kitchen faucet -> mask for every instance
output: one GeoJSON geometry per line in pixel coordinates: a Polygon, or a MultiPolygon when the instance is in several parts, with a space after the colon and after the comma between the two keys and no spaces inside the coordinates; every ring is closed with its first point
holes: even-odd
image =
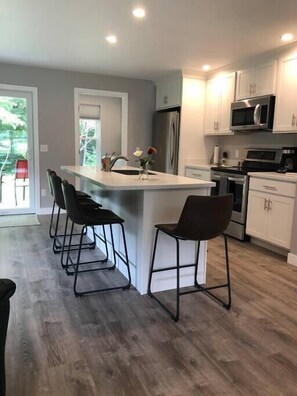
{"type": "Polygon", "coordinates": [[[121,159],[122,159],[128,162],[129,160],[130,159],[123,155],[119,155],[115,157],[110,161],[110,162],[107,167],[106,171],[109,172],[111,171],[113,166],[114,166],[115,162],[121,159]]]}

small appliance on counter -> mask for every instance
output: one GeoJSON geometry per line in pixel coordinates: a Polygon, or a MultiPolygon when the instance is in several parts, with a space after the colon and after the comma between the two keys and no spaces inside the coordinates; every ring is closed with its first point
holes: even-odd
{"type": "Polygon", "coordinates": [[[280,167],[279,171],[288,172],[297,172],[297,147],[283,147],[282,152],[281,165],[281,169],[280,167]]]}

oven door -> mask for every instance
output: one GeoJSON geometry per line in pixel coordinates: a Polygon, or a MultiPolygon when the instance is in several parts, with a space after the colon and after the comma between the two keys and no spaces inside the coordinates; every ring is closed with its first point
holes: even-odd
{"type": "Polygon", "coordinates": [[[244,175],[243,176],[233,175],[228,177],[228,193],[232,193],[234,198],[232,215],[231,220],[232,220],[241,224],[245,224],[246,218],[247,205],[248,185],[248,177],[244,175]]]}
{"type": "Polygon", "coordinates": [[[211,177],[211,181],[215,182],[216,186],[212,188],[211,195],[222,195],[232,193],[234,198],[232,215],[231,220],[237,222],[241,224],[245,224],[247,207],[248,181],[248,176],[221,172],[213,171],[211,177]]]}

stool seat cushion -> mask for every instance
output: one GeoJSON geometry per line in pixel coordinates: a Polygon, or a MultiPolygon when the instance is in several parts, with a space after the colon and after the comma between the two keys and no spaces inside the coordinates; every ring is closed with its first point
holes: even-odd
{"type": "Polygon", "coordinates": [[[81,210],[78,216],[73,216],[69,215],[72,221],[78,224],[89,226],[105,225],[114,224],[121,224],[125,221],[113,212],[113,211],[105,209],[99,209],[101,208],[95,209],[91,208],[81,207],[81,210]]]}

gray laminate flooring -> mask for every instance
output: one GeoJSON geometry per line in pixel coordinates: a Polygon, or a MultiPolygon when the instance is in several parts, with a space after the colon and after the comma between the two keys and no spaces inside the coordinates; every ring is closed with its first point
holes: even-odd
{"type": "MultiPolygon", "coordinates": [[[[230,260],[233,291],[233,304],[231,310],[227,312],[210,299],[200,293],[182,297],[180,322],[174,323],[156,303],[147,296],[141,296],[135,289],[92,295],[76,298],[72,291],[72,277],[67,277],[59,265],[60,256],[52,253],[48,232],[49,216],[40,216],[41,226],[0,229],[0,277],[12,278],[17,284],[16,294],[11,300],[11,311],[6,352],[7,384],[7,396],[88,396],[136,396],[239,395],[297,395],[297,268],[287,264],[285,258],[255,246],[230,239],[230,260]]],[[[220,281],[222,277],[223,240],[217,239],[209,243],[209,281],[220,281]]],[[[98,280],[98,274],[86,275],[82,279],[92,287],[98,280]]],[[[162,293],[166,301],[173,301],[175,295],[171,292],[162,293]]]]}

